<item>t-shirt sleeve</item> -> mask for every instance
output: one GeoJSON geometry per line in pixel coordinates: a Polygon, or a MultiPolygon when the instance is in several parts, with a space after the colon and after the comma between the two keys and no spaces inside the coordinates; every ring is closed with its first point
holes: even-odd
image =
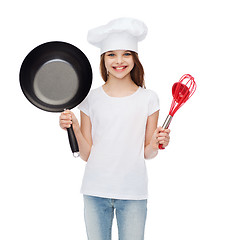
{"type": "Polygon", "coordinates": [[[150,90],[150,93],[148,107],[148,116],[149,116],[160,109],[159,104],[159,100],[158,96],[154,91],[150,90]]]}
{"type": "Polygon", "coordinates": [[[88,96],[78,105],[78,109],[83,112],[88,116],[89,116],[89,100],[88,96]]]}

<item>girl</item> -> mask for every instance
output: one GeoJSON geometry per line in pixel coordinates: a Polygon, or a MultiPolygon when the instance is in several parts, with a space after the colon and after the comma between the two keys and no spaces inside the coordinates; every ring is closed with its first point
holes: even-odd
{"type": "Polygon", "coordinates": [[[84,197],[84,210],[87,235],[89,240],[111,240],[112,222],[115,210],[117,219],[119,240],[143,240],[147,209],[147,173],[144,159],[154,158],[158,153],[158,145],[168,146],[170,130],[165,130],[157,126],[159,111],[159,102],[155,92],[145,89],[143,68],[138,57],[138,42],[145,38],[147,31],[145,24],[135,19],[121,18],[110,22],[106,25],[89,31],[88,36],[89,42],[100,48],[101,52],[100,71],[105,84],[91,91],[85,99],[79,106],[80,112],[81,126],[73,113],[68,110],[60,114],[60,128],[67,129],[72,123],[79,146],[81,158],[87,162],[81,189],[84,197]]]}

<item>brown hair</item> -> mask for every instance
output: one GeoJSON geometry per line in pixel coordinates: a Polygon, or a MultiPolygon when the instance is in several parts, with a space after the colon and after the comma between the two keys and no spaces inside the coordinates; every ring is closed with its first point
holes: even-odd
{"type": "MultiPolygon", "coordinates": [[[[144,70],[142,65],[140,61],[137,53],[132,51],[130,51],[132,55],[134,63],[134,67],[131,71],[131,77],[133,81],[136,85],[141,87],[146,88],[145,86],[144,75],[144,70]]],[[[107,81],[107,70],[105,66],[105,63],[104,58],[105,54],[104,52],[101,56],[100,63],[100,72],[102,77],[105,82],[107,81]]]]}

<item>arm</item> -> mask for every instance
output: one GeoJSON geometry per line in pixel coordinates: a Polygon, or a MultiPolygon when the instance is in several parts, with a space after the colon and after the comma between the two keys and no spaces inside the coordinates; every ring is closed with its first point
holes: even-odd
{"type": "Polygon", "coordinates": [[[81,119],[81,126],[79,127],[74,128],[74,132],[76,136],[78,142],[80,154],[80,157],[85,161],[87,161],[91,150],[92,144],[92,137],[91,133],[92,127],[90,119],[86,114],[81,111],[80,113],[81,119]]]}
{"type": "Polygon", "coordinates": [[[159,110],[148,117],[146,127],[145,140],[145,144],[144,155],[145,159],[150,159],[156,157],[158,153],[159,145],[159,144],[163,144],[164,148],[165,147],[169,144],[169,139],[170,139],[169,135],[170,131],[169,129],[164,129],[161,127],[157,127],[159,112],[159,110]]]}
{"type": "Polygon", "coordinates": [[[159,113],[159,111],[156,112],[152,114],[153,115],[148,116],[147,120],[145,136],[144,156],[145,159],[150,159],[156,157],[156,156],[158,153],[158,146],[153,140],[153,145],[151,139],[154,138],[154,133],[157,128],[158,119],[159,113]]]}
{"type": "Polygon", "coordinates": [[[60,126],[62,129],[66,129],[70,127],[70,124],[74,125],[73,126],[74,131],[78,144],[79,148],[80,156],[84,161],[87,161],[91,150],[92,144],[91,130],[92,128],[90,118],[85,114],[81,111],[81,126],[79,126],[79,122],[75,116],[70,110],[67,110],[60,114],[60,126]]]}

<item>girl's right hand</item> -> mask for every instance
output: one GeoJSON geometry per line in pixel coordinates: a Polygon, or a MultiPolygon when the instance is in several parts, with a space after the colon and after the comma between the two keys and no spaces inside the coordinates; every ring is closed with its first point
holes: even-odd
{"type": "Polygon", "coordinates": [[[66,130],[66,129],[71,127],[71,123],[72,124],[74,129],[78,129],[80,128],[79,123],[73,112],[72,112],[69,110],[64,110],[66,111],[62,112],[59,118],[59,124],[62,129],[66,130]]]}

